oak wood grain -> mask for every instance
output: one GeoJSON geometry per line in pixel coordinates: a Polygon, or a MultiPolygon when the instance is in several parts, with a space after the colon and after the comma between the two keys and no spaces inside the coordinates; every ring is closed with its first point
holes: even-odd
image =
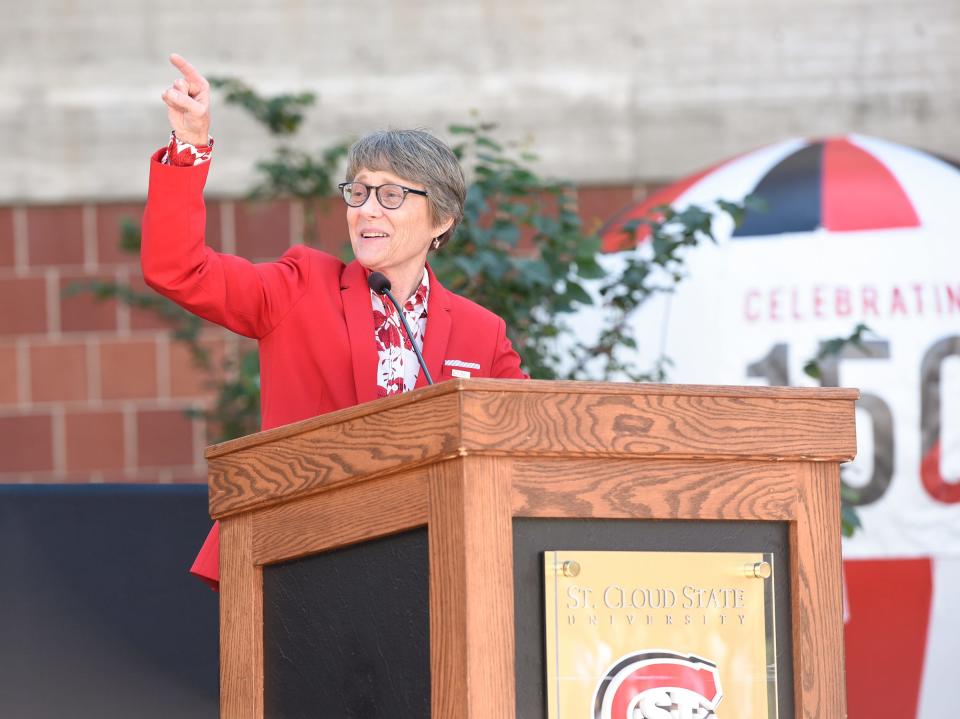
{"type": "Polygon", "coordinates": [[[510,480],[503,464],[492,458],[470,457],[434,466],[430,474],[430,518],[428,526],[430,565],[431,701],[432,716],[448,719],[485,719],[489,717],[513,717],[515,707],[512,519],[510,509],[510,480]]]}
{"type": "Polygon", "coordinates": [[[628,382],[551,381],[535,380],[508,380],[483,378],[449,380],[408,393],[392,396],[210,446],[205,453],[207,459],[255,446],[363,417],[390,411],[395,408],[469,390],[491,393],[508,392],[522,392],[528,394],[558,394],[627,395],[744,398],[842,400],[852,401],[859,398],[859,391],[848,388],[815,388],[703,385],[643,384],[628,382]]]}
{"type": "Polygon", "coordinates": [[[854,431],[849,421],[853,414],[853,401],[833,401],[810,398],[745,397],[650,394],[640,391],[634,394],[545,394],[516,391],[499,393],[464,390],[462,445],[472,451],[490,451],[502,454],[624,457],[641,455],[660,456],[795,460],[816,459],[834,461],[850,459],[856,452],[854,431]]]}
{"type": "Polygon", "coordinates": [[[811,718],[846,717],[841,573],[839,466],[805,464],[801,473],[797,520],[791,524],[791,540],[794,677],[797,717],[811,718]]]}
{"type": "Polygon", "coordinates": [[[277,506],[272,506],[253,514],[253,559],[258,565],[288,560],[427,525],[429,497],[426,469],[415,469],[314,495],[277,506]]]}
{"type": "Polygon", "coordinates": [[[544,459],[512,461],[514,515],[528,517],[683,519],[784,521],[795,517],[797,496],[796,479],[799,469],[798,463],[718,460],[661,460],[648,458],[603,461],[566,458],[544,459]]]}
{"type": "Polygon", "coordinates": [[[221,691],[220,715],[222,719],[263,719],[263,649],[262,570],[254,564],[252,554],[252,518],[249,514],[228,519],[221,524],[220,587],[220,677],[221,691]]]}
{"type": "Polygon", "coordinates": [[[401,469],[422,466],[430,461],[456,455],[458,434],[455,418],[458,414],[458,396],[448,393],[432,401],[401,404],[384,413],[357,413],[340,422],[310,426],[305,432],[280,436],[268,443],[239,444],[233,452],[217,454],[208,460],[211,516],[220,518],[256,507],[260,508],[336,486],[349,480],[360,481],[401,469]]]}
{"type": "Polygon", "coordinates": [[[623,458],[638,457],[830,461],[848,460],[856,453],[853,419],[855,391],[835,389],[669,387],[611,383],[529,382],[498,380],[457,380],[421,390],[213,447],[208,452],[211,515],[217,518],[315,493],[351,481],[362,481],[405,468],[469,454],[521,457],[544,456],[623,458]]]}
{"type": "Polygon", "coordinates": [[[464,548],[465,541],[464,490],[459,463],[449,462],[430,466],[430,514],[428,523],[430,640],[431,710],[439,716],[457,719],[464,716],[468,686],[466,665],[469,648],[466,641],[467,608],[464,594],[467,586],[467,573],[464,548]]]}

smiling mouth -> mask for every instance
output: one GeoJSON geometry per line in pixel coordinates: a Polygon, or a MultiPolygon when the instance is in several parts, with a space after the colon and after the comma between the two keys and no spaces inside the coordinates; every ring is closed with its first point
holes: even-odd
{"type": "Polygon", "coordinates": [[[385,238],[389,236],[386,233],[378,232],[362,232],[361,237],[365,239],[372,239],[385,238]]]}

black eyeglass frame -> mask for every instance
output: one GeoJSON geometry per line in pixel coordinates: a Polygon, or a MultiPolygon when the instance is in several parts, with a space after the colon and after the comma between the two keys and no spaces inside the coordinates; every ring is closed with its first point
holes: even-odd
{"type": "Polygon", "coordinates": [[[372,194],[376,194],[377,200],[384,209],[398,209],[405,202],[407,195],[411,193],[426,197],[430,196],[427,191],[411,188],[395,183],[386,183],[376,186],[372,186],[365,183],[355,181],[340,183],[338,186],[341,196],[346,204],[350,207],[362,207],[372,194]],[[388,207],[382,200],[380,196],[380,190],[384,187],[398,187],[403,191],[402,200],[394,207],[388,207]],[[367,194],[363,201],[358,204],[353,204],[346,199],[345,187],[355,184],[361,185],[366,188],[367,194]]]}

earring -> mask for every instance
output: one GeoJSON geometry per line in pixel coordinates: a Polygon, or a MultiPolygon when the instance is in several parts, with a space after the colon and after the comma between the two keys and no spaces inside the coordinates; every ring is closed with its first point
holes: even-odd
{"type": "Polygon", "coordinates": [[[435,238],[432,243],[432,246],[434,250],[438,250],[440,246],[440,240],[439,238],[435,238]]]}

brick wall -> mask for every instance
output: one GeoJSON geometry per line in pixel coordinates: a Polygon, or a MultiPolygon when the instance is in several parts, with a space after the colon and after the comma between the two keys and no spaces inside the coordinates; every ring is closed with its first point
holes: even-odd
{"type": "MultiPolygon", "coordinates": [[[[123,218],[138,221],[143,208],[139,203],[49,206],[39,205],[0,207],[0,394],[0,482],[204,482],[203,448],[207,443],[205,422],[185,416],[186,409],[203,407],[211,400],[204,373],[194,366],[184,346],[170,340],[168,326],[151,314],[114,301],[97,302],[87,294],[66,296],[65,289],[78,282],[104,278],[144,288],[137,259],[118,249],[123,218]]],[[[226,200],[208,202],[208,244],[258,261],[277,258],[300,234],[304,222],[300,207],[284,202],[250,204],[226,200]]],[[[647,190],[642,187],[582,187],[578,195],[583,219],[591,229],[647,190]]],[[[332,199],[318,207],[315,245],[336,254],[346,237],[342,206],[332,199]]],[[[211,325],[203,329],[203,341],[217,358],[238,351],[243,340],[211,325]]]]}

